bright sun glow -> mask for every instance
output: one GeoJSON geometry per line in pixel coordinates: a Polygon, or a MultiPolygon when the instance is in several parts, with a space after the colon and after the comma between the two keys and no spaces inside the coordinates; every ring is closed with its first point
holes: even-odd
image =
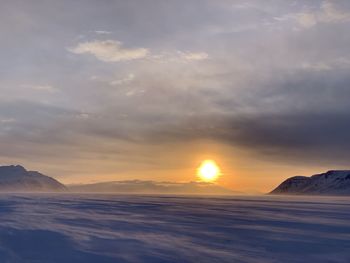
{"type": "Polygon", "coordinates": [[[213,182],[217,180],[220,175],[221,174],[220,169],[215,162],[216,161],[210,160],[207,160],[203,161],[199,167],[198,166],[197,173],[198,177],[203,181],[208,182],[213,182]]]}

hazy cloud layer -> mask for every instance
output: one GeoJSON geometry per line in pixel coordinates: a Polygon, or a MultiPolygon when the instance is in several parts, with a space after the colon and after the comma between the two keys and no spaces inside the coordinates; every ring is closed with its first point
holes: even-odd
{"type": "Polygon", "coordinates": [[[107,182],[91,184],[77,184],[68,186],[71,192],[76,192],[80,193],[84,192],[93,193],[106,193],[143,194],[212,194],[216,195],[243,194],[239,192],[235,192],[212,183],[200,182],[188,182],[184,183],[174,182],[159,182],[151,181],[131,180],[126,181],[119,181],[107,182]]]}
{"type": "MultiPolygon", "coordinates": [[[[282,163],[297,163],[301,165],[320,162],[348,165],[349,132],[350,92],[350,5],[348,1],[195,1],[73,1],[46,1],[42,3],[19,1],[3,1],[0,13],[0,31],[3,37],[0,47],[1,58],[0,67],[0,153],[4,162],[10,160],[37,162],[42,159],[59,166],[68,158],[74,158],[79,164],[69,166],[70,171],[86,170],[91,158],[102,165],[109,157],[114,164],[109,169],[114,170],[151,166],[160,169],[171,166],[173,156],[163,149],[171,149],[181,159],[188,143],[209,140],[219,144],[227,144],[234,149],[254,151],[254,158],[275,159],[282,163]],[[132,160],[133,167],[123,167],[125,160],[132,160]],[[158,158],[162,161],[156,165],[152,162],[158,158]]],[[[188,151],[195,151],[189,146],[188,151]]]]}

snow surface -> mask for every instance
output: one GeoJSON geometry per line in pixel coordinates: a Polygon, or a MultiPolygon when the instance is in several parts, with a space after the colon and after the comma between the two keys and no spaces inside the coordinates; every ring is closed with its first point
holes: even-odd
{"type": "Polygon", "coordinates": [[[95,263],[138,262],[198,262],[202,263],[225,262],[343,262],[350,263],[350,199],[345,197],[291,197],[269,196],[249,197],[245,196],[227,197],[142,196],[99,195],[45,194],[9,195],[1,194],[0,199],[0,262],[9,263],[26,262],[95,263]]]}

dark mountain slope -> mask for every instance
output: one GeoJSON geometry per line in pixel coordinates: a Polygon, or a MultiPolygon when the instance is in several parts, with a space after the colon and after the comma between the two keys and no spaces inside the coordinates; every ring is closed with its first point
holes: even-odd
{"type": "Polygon", "coordinates": [[[322,195],[350,195],[350,170],[333,170],[325,173],[317,174],[310,177],[301,176],[297,176],[289,178],[283,182],[269,194],[289,194],[322,195]]]}

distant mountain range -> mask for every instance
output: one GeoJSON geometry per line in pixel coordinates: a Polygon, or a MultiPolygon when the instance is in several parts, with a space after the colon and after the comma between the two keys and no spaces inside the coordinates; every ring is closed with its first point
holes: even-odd
{"type": "Polygon", "coordinates": [[[52,178],[35,171],[28,171],[23,167],[19,165],[12,165],[8,166],[0,166],[0,192],[74,192],[112,193],[118,193],[131,194],[135,193],[146,194],[215,194],[219,195],[230,194],[240,194],[238,193],[212,183],[198,182],[188,182],[184,183],[172,182],[162,182],[135,180],[106,182],[100,183],[88,184],[70,185],[66,186],[52,178]]]}
{"type": "MultiPolygon", "coordinates": [[[[48,176],[42,174],[36,171],[29,171],[19,165],[12,165],[8,166],[0,166],[0,192],[63,192],[67,191],[72,192],[109,193],[134,194],[211,194],[218,195],[241,194],[243,193],[233,191],[213,183],[201,182],[163,182],[134,180],[105,182],[88,184],[64,185],[58,181],[48,176]]],[[[289,178],[283,182],[269,194],[294,195],[350,195],[350,170],[333,170],[325,173],[317,174],[310,177],[302,176],[297,176],[289,178]]]]}
{"type": "Polygon", "coordinates": [[[282,194],[305,195],[350,195],[350,170],[332,170],[325,173],[317,174],[310,177],[301,176],[297,176],[289,178],[283,182],[269,194],[282,194]]]}
{"type": "Polygon", "coordinates": [[[235,192],[231,190],[225,188],[212,183],[200,182],[186,182],[182,183],[174,182],[158,182],[152,181],[132,180],[127,181],[118,181],[98,183],[91,184],[73,185],[68,186],[70,191],[77,192],[92,192],[115,193],[129,193],[152,194],[215,194],[219,195],[232,194],[239,194],[239,192],[235,192]]]}
{"type": "Polygon", "coordinates": [[[35,171],[28,171],[23,167],[19,165],[12,165],[10,166],[0,166],[0,191],[11,192],[51,192],[66,191],[67,189],[63,184],[52,178],[35,171]]]}

